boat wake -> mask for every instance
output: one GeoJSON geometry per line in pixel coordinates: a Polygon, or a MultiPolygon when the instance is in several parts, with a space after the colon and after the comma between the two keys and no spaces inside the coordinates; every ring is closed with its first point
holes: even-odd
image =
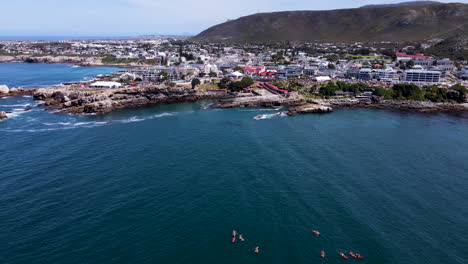
{"type": "Polygon", "coordinates": [[[272,119],[274,118],[283,117],[287,116],[286,112],[277,112],[279,113],[271,114],[261,114],[254,117],[253,119],[258,120],[272,119]]]}

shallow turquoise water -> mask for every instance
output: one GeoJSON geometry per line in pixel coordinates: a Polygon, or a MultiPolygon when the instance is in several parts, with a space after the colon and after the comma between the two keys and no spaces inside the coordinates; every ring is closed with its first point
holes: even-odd
{"type": "MultiPolygon", "coordinates": [[[[118,111],[104,116],[78,116],[53,114],[36,107],[30,112],[16,112],[9,120],[0,122],[0,157],[2,161],[0,184],[0,263],[359,263],[467,263],[468,232],[468,163],[468,116],[430,115],[372,110],[341,110],[325,115],[307,115],[254,120],[254,116],[264,113],[277,113],[268,109],[245,109],[201,110],[208,102],[192,104],[165,105],[139,109],[118,111]],[[365,257],[364,261],[342,260],[337,253],[348,250],[359,252],[365,257]],[[232,228],[245,235],[247,242],[231,244],[232,228]],[[260,245],[260,255],[255,255],[252,251],[256,245],[260,245]],[[322,248],[328,253],[324,261],[319,255],[322,248]],[[323,233],[318,237],[311,233],[312,228],[323,233]]],[[[0,99],[0,109],[7,109],[13,105],[35,104],[28,97],[0,99]]]]}

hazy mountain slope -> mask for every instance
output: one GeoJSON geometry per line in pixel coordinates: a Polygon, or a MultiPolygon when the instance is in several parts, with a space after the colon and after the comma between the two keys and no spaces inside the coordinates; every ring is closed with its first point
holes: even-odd
{"type": "Polygon", "coordinates": [[[334,41],[339,42],[362,41],[411,41],[432,38],[440,38],[450,36],[456,33],[463,35],[468,35],[468,26],[467,22],[468,12],[468,4],[456,4],[440,4],[420,6],[402,6],[382,8],[363,8],[321,11],[297,11],[264,13],[247,16],[212,27],[195,36],[194,40],[218,40],[242,42],[260,41],[258,42],[273,41],[334,41]]]}

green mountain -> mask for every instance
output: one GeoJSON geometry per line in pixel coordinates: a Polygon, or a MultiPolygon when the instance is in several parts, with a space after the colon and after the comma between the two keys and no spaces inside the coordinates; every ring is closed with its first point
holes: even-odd
{"type": "Polygon", "coordinates": [[[369,41],[414,41],[437,38],[446,38],[456,34],[464,36],[468,36],[468,4],[455,3],[445,4],[420,5],[360,8],[323,11],[296,11],[265,13],[261,13],[243,17],[214,26],[202,32],[192,39],[197,40],[208,40],[236,42],[264,42],[287,41],[317,41],[340,42],[369,41]]]}

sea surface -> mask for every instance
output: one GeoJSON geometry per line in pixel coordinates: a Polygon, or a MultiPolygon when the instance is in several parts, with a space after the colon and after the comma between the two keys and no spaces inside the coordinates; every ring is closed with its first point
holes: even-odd
{"type": "MultiPolygon", "coordinates": [[[[276,116],[282,109],[208,109],[209,102],[157,106],[139,109],[117,111],[103,116],[81,116],[56,114],[45,111],[29,97],[0,99],[0,111],[11,110],[10,119],[0,122],[0,263],[258,263],[388,263],[457,264],[468,263],[468,117],[439,114],[430,115],[365,109],[343,110],[321,115],[276,116]],[[365,260],[342,259],[338,252],[357,251],[365,260]],[[232,229],[245,236],[246,242],[231,243],[232,229]],[[29,105],[35,106],[31,112],[18,111],[29,105]],[[266,114],[265,119],[254,120],[258,114],[266,114]],[[320,257],[320,250],[326,250],[326,259],[320,257]],[[253,253],[254,246],[259,246],[260,254],[253,253]],[[312,234],[317,229],[322,235],[312,234]]],[[[18,75],[6,75],[3,67],[0,71],[4,79],[14,84],[18,75]]],[[[43,83],[57,82],[44,75],[43,83]]],[[[37,65],[28,65],[33,76],[37,65]]],[[[24,86],[35,86],[35,80],[24,86]]]]}
{"type": "Polygon", "coordinates": [[[77,65],[69,64],[52,64],[30,63],[0,63],[0,85],[6,85],[10,87],[35,88],[42,88],[60,84],[64,82],[68,82],[90,80],[98,74],[110,74],[123,69],[112,67],[81,67],[77,65]]]}

